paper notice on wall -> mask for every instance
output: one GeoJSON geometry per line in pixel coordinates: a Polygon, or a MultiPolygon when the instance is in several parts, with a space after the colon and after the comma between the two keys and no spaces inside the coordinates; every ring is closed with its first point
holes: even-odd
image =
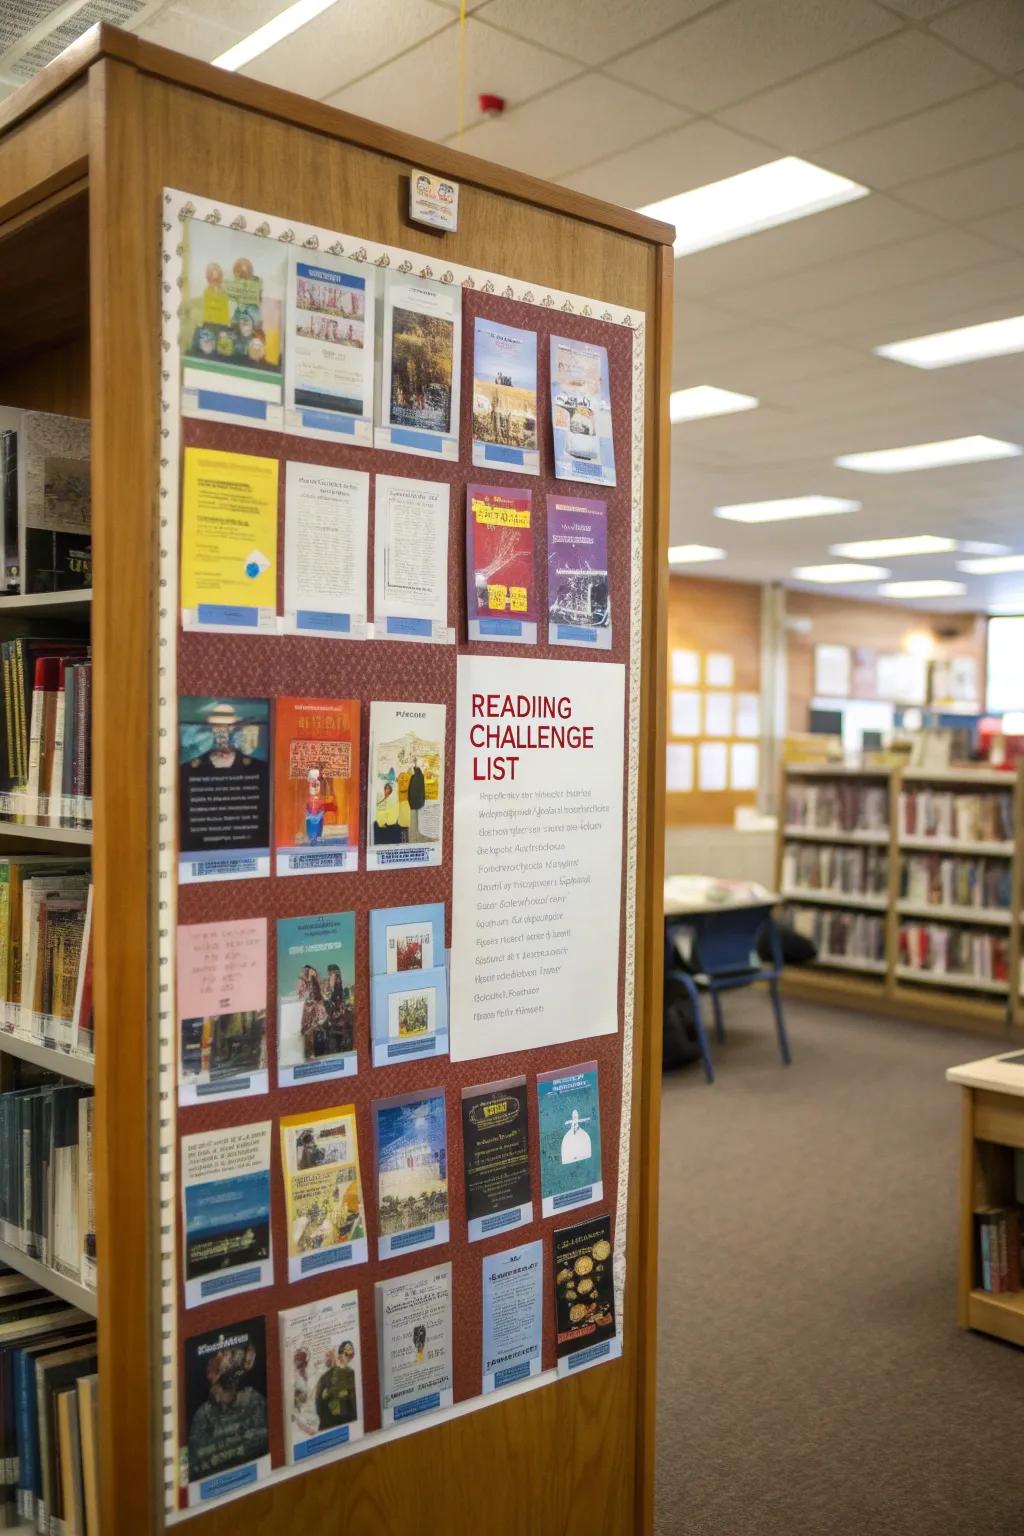
{"type": "Polygon", "coordinates": [[[685,649],[674,649],[671,653],[671,679],[673,686],[696,687],[700,682],[700,656],[698,652],[685,649]]]}
{"type": "Polygon", "coordinates": [[[704,711],[704,733],[709,736],[726,737],[733,735],[733,703],[732,694],[725,692],[709,692],[705,694],[704,711]]]}
{"type": "Polygon", "coordinates": [[[694,747],[690,744],[679,744],[671,743],[667,745],[666,788],[668,792],[687,792],[693,789],[694,747]]]}
{"type": "Polygon", "coordinates": [[[753,743],[733,743],[730,748],[731,756],[731,788],[735,791],[751,791],[757,789],[759,773],[759,747],[753,743]]]}
{"type": "Polygon", "coordinates": [[[758,737],[760,733],[760,704],[759,695],[752,693],[738,693],[736,701],[736,712],[735,735],[741,737],[758,737]]]}
{"type": "Polygon", "coordinates": [[[696,736],[700,734],[701,703],[702,695],[698,692],[681,691],[677,690],[671,693],[670,735],[677,737],[696,736]]]}
{"type": "Polygon", "coordinates": [[[699,786],[701,790],[711,792],[725,790],[727,786],[727,747],[725,743],[717,742],[702,742],[699,747],[699,786]]]}
{"type": "Polygon", "coordinates": [[[581,661],[545,661],[460,655],[457,686],[450,1053],[453,1060],[466,1060],[616,1032],[618,1019],[623,794],[624,668],[615,664],[581,661]]]}
{"type": "Polygon", "coordinates": [[[709,652],[705,658],[705,682],[708,687],[717,688],[732,688],[734,684],[734,663],[732,655],[728,653],[709,652]]]}

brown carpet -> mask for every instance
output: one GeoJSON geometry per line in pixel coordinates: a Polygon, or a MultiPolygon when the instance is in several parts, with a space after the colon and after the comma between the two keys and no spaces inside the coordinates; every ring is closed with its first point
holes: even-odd
{"type": "Polygon", "coordinates": [[[946,1066],[996,1052],[999,1044],[977,1037],[790,1003],[786,1009],[795,1064],[784,1070],[776,1052],[767,999],[748,992],[725,1000],[728,1043],[712,1047],[719,1078],[709,1088],[699,1068],[665,1077],[662,1141],[657,1536],[1020,1536],[1024,1531],[1024,1483],[1020,1475],[1024,1407],[1024,1351],[960,1329],[955,1324],[959,1091],[943,1082],[946,1066]]]}

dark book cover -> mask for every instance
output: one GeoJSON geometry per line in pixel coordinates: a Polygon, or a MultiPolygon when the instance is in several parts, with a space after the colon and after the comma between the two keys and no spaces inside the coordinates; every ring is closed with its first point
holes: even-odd
{"type": "Polygon", "coordinates": [[[182,853],[217,853],[270,849],[269,701],[265,699],[182,697],[179,701],[179,845],[182,853]]]}
{"type": "Polygon", "coordinates": [[[265,1320],[261,1315],[186,1339],[184,1365],[189,1483],[199,1482],[269,1456],[265,1320]]]}
{"type": "Polygon", "coordinates": [[[556,1307],[557,1353],[559,1360],[603,1339],[615,1336],[615,1309],[610,1215],[602,1215],[554,1232],[552,1243],[556,1307]]]}
{"type": "Polygon", "coordinates": [[[528,1136],[527,1092],[525,1077],[464,1090],[462,1101],[462,1124],[467,1218],[471,1239],[521,1224],[520,1211],[531,1203],[531,1191],[528,1136]],[[506,1215],[513,1219],[503,1222],[501,1218],[506,1215]]]}
{"type": "Polygon", "coordinates": [[[0,432],[0,494],[2,498],[3,536],[3,570],[2,589],[9,593],[18,593],[20,589],[20,568],[18,550],[18,489],[17,466],[17,431],[13,428],[0,432]]]}

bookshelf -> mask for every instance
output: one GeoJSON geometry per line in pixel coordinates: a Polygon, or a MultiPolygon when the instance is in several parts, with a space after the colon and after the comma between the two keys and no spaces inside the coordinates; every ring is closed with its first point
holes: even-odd
{"type": "Polygon", "coordinates": [[[91,1316],[97,1316],[98,1308],[97,1293],[30,1257],[14,1245],[0,1239],[0,1262],[7,1265],[91,1316]]]}
{"type": "Polygon", "coordinates": [[[77,1054],[25,1038],[16,1034],[0,1031],[0,1054],[25,1061],[53,1073],[90,1085],[95,1082],[95,1064],[91,1057],[77,1054]]]}
{"type": "MultiPolygon", "coordinates": [[[[847,993],[843,978],[859,973],[856,993],[848,993],[851,1004],[872,1011],[999,1034],[1024,1021],[1024,1002],[1013,980],[1021,975],[1021,885],[1024,847],[1022,795],[1019,774],[970,766],[936,769],[784,764],[781,804],[786,808],[778,836],[777,882],[801,929],[824,940],[820,960],[811,967],[787,971],[785,985],[791,994],[831,1003],[847,993]],[[869,930],[855,918],[884,917],[884,956],[827,953],[829,938],[845,929],[835,921],[846,913],[852,942],[869,930]],[[858,825],[861,789],[883,790],[887,806],[885,830],[858,825]],[[843,863],[857,846],[886,850],[884,882],[875,866],[871,888],[865,888],[868,865],[843,863]],[[847,807],[841,819],[824,827],[804,823],[821,819],[832,800],[847,807]],[[986,901],[957,899],[980,889],[986,901]]],[[[872,819],[880,815],[875,794],[872,819]]]]}

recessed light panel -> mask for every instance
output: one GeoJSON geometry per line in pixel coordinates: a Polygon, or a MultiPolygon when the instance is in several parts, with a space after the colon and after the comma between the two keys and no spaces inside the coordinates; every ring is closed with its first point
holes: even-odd
{"type": "Polygon", "coordinates": [[[832,564],[812,565],[793,568],[792,578],[803,581],[826,584],[841,584],[884,579],[890,575],[889,569],[873,565],[849,562],[832,564]]]}
{"type": "Polygon", "coordinates": [[[837,457],[834,461],[837,467],[877,474],[899,473],[1018,456],[1024,451],[1019,445],[982,435],[973,435],[960,438],[891,449],[850,454],[837,457]]]}
{"type": "Polygon", "coordinates": [[[941,368],[971,361],[1024,351],[1024,315],[908,339],[874,348],[878,355],[923,369],[941,368]]]}
{"type": "Polygon", "coordinates": [[[791,155],[707,185],[647,205],[637,211],[672,224],[676,230],[674,250],[677,257],[723,243],[866,196],[869,188],[791,155]]]}
{"type": "Polygon", "coordinates": [[[812,494],[806,496],[749,503],[724,505],[714,508],[714,515],[725,520],[747,523],[762,523],[845,513],[861,510],[861,502],[823,495],[812,494]]]}
{"type": "Polygon", "coordinates": [[[703,418],[749,410],[759,406],[759,400],[755,397],[708,385],[701,385],[673,392],[670,396],[670,421],[674,424],[703,418]]]}
{"type": "Polygon", "coordinates": [[[702,563],[723,559],[727,556],[725,549],[697,544],[686,544],[668,547],[668,559],[670,565],[702,563]]]}
{"type": "Polygon", "coordinates": [[[834,555],[856,559],[889,558],[928,554],[954,552],[958,547],[957,541],[951,538],[929,535],[913,535],[886,539],[866,540],[831,545],[829,552],[834,555]]]}
{"type": "Polygon", "coordinates": [[[1024,555],[1004,555],[971,559],[957,562],[958,569],[966,573],[981,575],[1020,571],[1024,571],[1024,555]]]}
{"type": "Polygon", "coordinates": [[[882,595],[895,598],[926,598],[964,595],[967,589],[963,582],[940,579],[923,579],[891,582],[881,586],[879,590],[882,595]]]}
{"type": "Polygon", "coordinates": [[[233,71],[242,67],[314,19],[333,5],[337,0],[298,0],[212,61],[217,67],[233,71]]]}

